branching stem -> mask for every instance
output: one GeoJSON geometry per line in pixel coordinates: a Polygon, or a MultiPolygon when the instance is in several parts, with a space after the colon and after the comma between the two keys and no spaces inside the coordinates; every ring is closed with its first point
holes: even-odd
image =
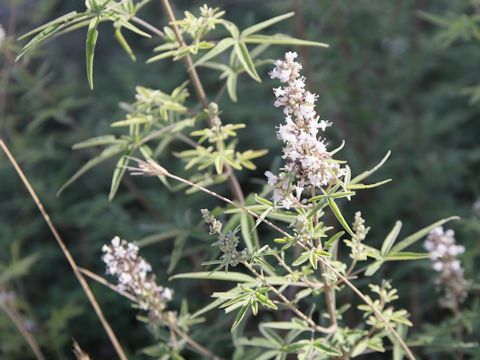
{"type": "MultiPolygon", "coordinates": [[[[209,101],[196,69],[193,64],[191,56],[187,53],[183,58],[189,75],[198,98],[203,108],[207,108],[209,104],[209,101]]],[[[234,197],[239,203],[244,204],[245,200],[244,194],[231,166],[225,163],[225,168],[229,186],[234,197]]],[[[162,3],[178,42],[181,48],[186,48],[187,46],[179,29],[176,20],[173,10],[170,4],[169,0],[162,0],[162,3]]],[[[208,119],[208,124],[211,128],[213,125],[213,120],[210,116],[208,119]]]]}
{"type": "Polygon", "coordinates": [[[245,262],[244,264],[249,270],[253,274],[265,284],[283,303],[299,317],[310,325],[313,330],[323,333],[330,334],[335,330],[336,326],[332,326],[328,328],[323,327],[316,324],[311,318],[306,315],[301,311],[276,288],[272,285],[268,283],[264,276],[256,271],[253,266],[245,262]]]}
{"type": "MultiPolygon", "coordinates": [[[[191,338],[185,333],[176,326],[172,321],[167,324],[171,331],[172,331],[183,339],[191,346],[191,348],[207,358],[214,360],[221,360],[223,359],[214,354],[210,351],[191,338]]],[[[87,269],[83,268],[79,268],[80,272],[95,281],[105,286],[123,296],[127,298],[134,303],[138,303],[138,299],[132,295],[126,292],[121,291],[113,284],[108,281],[102,277],[94,273],[87,269]]]]}
{"type": "Polygon", "coordinates": [[[76,277],[83,289],[92,306],[103,326],[108,336],[118,355],[121,360],[128,360],[114,332],[105,317],[97,301],[88,284],[79,269],[76,263],[57,230],[50,218],[43,205],[32,186],[20,167],[6,145],[3,140],[0,139],[0,146],[13,166],[35,203],[66,258],[70,265],[76,277]]]}
{"type": "MultiPolygon", "coordinates": [[[[163,175],[188,185],[196,188],[248,213],[257,219],[266,224],[286,237],[291,238],[294,237],[286,231],[242,205],[238,204],[231,200],[217,193],[202,186],[168,172],[165,168],[153,162],[153,160],[147,163],[140,160],[140,164],[147,164],[149,171],[148,175],[163,175]]],[[[318,261],[326,267],[348,286],[354,293],[358,295],[363,302],[371,307],[374,314],[385,323],[386,328],[395,338],[404,351],[407,357],[411,360],[415,360],[415,357],[402,338],[383,315],[370,300],[370,299],[361,292],[347,277],[343,275],[321,256],[317,256],[318,261]]],[[[309,246],[301,242],[297,243],[305,250],[309,251],[314,249],[313,245],[309,244],[309,246]]]]}

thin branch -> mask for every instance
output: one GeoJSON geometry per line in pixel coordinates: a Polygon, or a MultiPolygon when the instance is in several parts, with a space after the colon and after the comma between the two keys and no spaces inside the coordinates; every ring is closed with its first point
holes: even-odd
{"type": "Polygon", "coordinates": [[[34,201],[44,219],[70,265],[76,277],[95,311],[119,357],[122,360],[127,360],[127,357],[110,325],[106,319],[95,297],[72,256],[58,232],[32,186],[20,167],[4,142],[4,141],[0,139],[0,146],[13,166],[18,175],[34,201]]]}
{"type": "MultiPolygon", "coordinates": [[[[200,354],[214,360],[221,360],[221,358],[214,354],[210,351],[191,338],[185,333],[181,330],[173,323],[170,322],[166,324],[178,335],[182,338],[195,350],[200,354]]],[[[121,295],[127,298],[134,303],[138,303],[138,299],[132,295],[128,293],[121,291],[113,284],[108,281],[102,277],[84,268],[79,268],[80,272],[95,281],[107,287],[121,295]]]]}
{"type": "Polygon", "coordinates": [[[149,30],[160,37],[164,37],[165,34],[159,29],[147,22],[136,16],[132,16],[131,18],[132,22],[134,22],[140,25],[149,30]]]}
{"type": "Polygon", "coordinates": [[[291,310],[298,316],[305,321],[310,325],[312,329],[318,332],[329,334],[333,333],[335,331],[336,325],[328,328],[323,327],[316,324],[311,318],[306,315],[301,311],[294,305],[277,289],[272,285],[268,283],[264,276],[259,273],[249,264],[245,262],[244,265],[272,291],[276,294],[279,299],[291,310]]]}
{"type": "Polygon", "coordinates": [[[27,329],[24,324],[21,317],[14,308],[9,306],[7,302],[4,303],[0,302],[0,306],[17,328],[27,342],[35,356],[39,360],[44,360],[46,359],[41,351],[39,346],[35,339],[27,329]]]}
{"type": "MultiPolygon", "coordinates": [[[[325,300],[330,320],[332,326],[336,327],[337,323],[336,314],[336,308],[335,289],[329,285],[328,280],[326,276],[326,265],[322,262],[320,262],[320,268],[322,273],[325,295],[325,300]]],[[[318,222],[318,212],[315,212],[313,222],[315,227],[318,222]]],[[[312,189],[312,197],[315,197],[315,189],[312,189]]],[[[313,204],[313,208],[316,208],[316,200],[313,204]]]]}
{"type": "MultiPolygon", "coordinates": [[[[197,71],[193,64],[191,56],[187,53],[183,58],[196,93],[201,103],[203,108],[207,108],[209,104],[209,101],[202,84],[197,71]]],[[[228,183],[234,197],[239,203],[244,204],[245,200],[244,194],[231,166],[225,163],[225,168],[228,179],[228,183]]],[[[162,0],[163,6],[166,12],[178,42],[181,48],[186,48],[187,46],[178,27],[176,19],[171,6],[169,0],[162,0]]],[[[210,116],[208,119],[208,124],[211,128],[213,125],[213,120],[210,116]]]]}
{"type": "MultiPolygon", "coordinates": [[[[188,185],[196,188],[248,213],[257,219],[279,232],[284,236],[290,238],[294,237],[286,231],[249,209],[237,203],[202,186],[168,172],[165,168],[156,163],[152,159],[146,162],[141,160],[136,160],[140,165],[138,169],[133,168],[135,174],[147,175],[154,176],[163,175],[188,185]]],[[[352,283],[326,260],[322,257],[317,255],[317,259],[322,263],[349,287],[362,299],[364,303],[372,307],[372,310],[375,315],[384,322],[385,326],[394,336],[410,360],[416,360],[413,354],[402,338],[394,328],[390,325],[388,321],[370,300],[367,296],[366,296],[352,283]]],[[[313,249],[313,245],[308,246],[301,242],[297,242],[303,249],[309,251],[313,249]]]]}

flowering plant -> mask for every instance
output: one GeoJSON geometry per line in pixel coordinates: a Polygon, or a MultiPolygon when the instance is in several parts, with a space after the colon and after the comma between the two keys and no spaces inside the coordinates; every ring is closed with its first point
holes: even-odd
{"type": "MultiPolygon", "coordinates": [[[[433,258],[435,270],[442,271],[442,284],[447,286],[445,304],[456,309],[464,297],[463,273],[455,258],[463,249],[453,244],[451,233],[434,230],[454,218],[442,219],[397,242],[403,223],[396,223],[378,248],[372,246],[366,221],[355,207],[353,220],[348,220],[346,208],[353,208],[356,192],[385,185],[390,179],[374,183],[364,181],[385,163],[390,153],[371,169],[354,176],[347,161],[334,159],[344,144],[333,150],[326,134],[332,122],[320,119],[316,107],[317,95],[307,90],[297,53],[288,51],[282,59],[275,61],[269,76],[283,85],[274,89],[275,106],[283,109],[284,123],[278,126],[277,138],[284,143],[283,164],[279,170],[265,172],[266,184],[255,193],[245,194],[235,171],[256,169],[254,160],[266,154],[264,150],[243,150],[235,137],[244,124],[226,122],[217,103],[209,101],[197,71],[198,66],[219,71],[231,101],[238,101],[237,80],[243,73],[260,83],[259,67],[272,62],[267,58],[260,58],[268,46],[276,45],[326,47],[323,43],[293,38],[282,34],[262,34],[265,29],[294,15],[290,12],[241,30],[223,17],[225,12],[203,5],[198,16],[187,11],[183,19],[177,20],[168,0],[162,2],[170,23],[160,31],[135,15],[147,1],[105,1],[87,0],[85,12],[68,14],[25,35],[33,36],[18,56],[25,56],[46,39],[88,25],[86,40],[87,83],[93,88],[93,63],[100,22],[112,22],[119,45],[134,59],[134,53],[120,31],[126,29],[144,37],[158,35],[161,41],[149,63],[168,58],[184,61],[200,107],[190,106],[188,83],[183,83],[170,92],[138,86],[134,103],[122,105],[126,112],[125,119],[113,122],[112,127],[124,130],[122,134],[105,134],[74,145],[75,149],[103,146],[101,153],[89,161],[64,184],[60,193],[91,168],[113,157],[119,158],[112,177],[109,199],[113,201],[125,174],[156,176],[171,191],[203,192],[221,201],[221,205],[198,213],[209,228],[209,241],[215,250],[201,254],[205,271],[174,274],[170,280],[194,279],[224,281],[231,284],[228,289],[211,292],[213,301],[191,313],[184,298],[179,311],[175,309],[176,299],[170,286],[159,285],[150,265],[139,253],[139,246],[116,237],[102,248],[107,280],[85,271],[87,275],[130,299],[151,331],[156,345],[143,350],[152,357],[180,359],[191,351],[208,358],[222,357],[198,342],[192,334],[197,324],[205,321],[204,315],[216,309],[235,314],[229,323],[235,349],[228,355],[238,359],[284,359],[292,355],[300,359],[349,358],[373,352],[385,352],[391,345],[396,357],[416,358],[408,343],[407,328],[413,326],[407,311],[394,303],[400,296],[389,280],[378,277],[379,269],[388,262],[433,258]],[[176,140],[188,149],[171,152],[185,163],[185,177],[172,172],[165,159],[170,145],[176,140]],[[418,253],[405,250],[430,233],[425,246],[429,253],[418,253]],[[233,200],[209,188],[224,182],[228,184],[233,200]],[[110,276],[116,277],[117,285],[109,283],[110,276]],[[359,303],[352,303],[351,296],[357,296],[359,303]],[[223,56],[227,50],[231,51],[228,60],[223,56]]],[[[188,235],[183,233],[176,238],[168,273],[173,272],[188,235]]],[[[112,331],[107,331],[120,358],[127,358],[112,331]]],[[[198,223],[194,231],[206,233],[204,226],[198,223]]]]}

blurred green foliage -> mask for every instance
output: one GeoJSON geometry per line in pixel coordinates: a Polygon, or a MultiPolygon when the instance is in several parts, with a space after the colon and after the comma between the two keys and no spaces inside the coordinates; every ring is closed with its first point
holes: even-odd
{"type": "MultiPolygon", "coordinates": [[[[480,253],[480,215],[471,208],[480,195],[480,116],[478,64],[480,60],[479,23],[480,6],[477,1],[419,0],[388,1],[376,0],[340,1],[275,0],[261,1],[209,1],[209,6],[221,6],[242,29],[279,13],[297,12],[280,30],[293,36],[330,44],[330,49],[298,48],[311,87],[319,94],[318,113],[335,123],[332,143],[349,142],[341,154],[357,172],[376,162],[378,155],[392,149],[392,156],[377,179],[394,178],[385,188],[365,191],[355,199],[372,231],[369,239],[379,239],[393,227],[395,220],[401,217],[406,234],[448,215],[460,215],[464,220],[455,224],[458,242],[466,246],[466,277],[473,285],[462,316],[454,318],[437,307],[432,273],[428,260],[400,267],[395,262],[384,269],[387,277],[394,278],[415,324],[414,334],[420,343],[431,342],[432,346],[417,349],[424,358],[430,353],[465,346],[473,357],[478,351],[467,344],[480,338],[478,260],[480,253]],[[451,331],[461,327],[463,343],[451,331]]],[[[159,282],[168,283],[166,270],[178,272],[200,271],[201,260],[210,258],[213,251],[207,238],[198,230],[199,208],[218,204],[198,194],[171,193],[151,179],[134,179],[125,175],[113,202],[108,197],[115,161],[107,161],[87,173],[57,197],[56,192],[78,168],[98,153],[94,149],[71,151],[72,145],[92,137],[111,133],[110,124],[126,117],[118,102],[132,102],[136,85],[172,90],[185,80],[183,64],[166,60],[146,66],[154,40],[124,33],[138,61],[134,62],[114,42],[115,31],[105,27],[98,41],[95,59],[95,91],[90,91],[84,75],[84,30],[67,34],[41,48],[22,61],[13,62],[21,46],[14,39],[37,25],[83,6],[74,2],[13,0],[0,3],[0,21],[8,35],[0,44],[0,134],[10,145],[80,265],[102,274],[100,247],[115,235],[138,241],[148,249],[143,252],[157,270],[159,282]]],[[[114,353],[66,262],[30,199],[4,157],[0,157],[0,287],[16,292],[19,310],[33,325],[32,331],[49,358],[69,358],[72,337],[94,358],[115,358],[114,353]]],[[[264,171],[279,165],[280,145],[273,134],[280,119],[273,108],[269,82],[260,86],[249,79],[236,83],[238,102],[233,104],[225,95],[219,102],[223,118],[247,125],[248,131],[237,132],[243,148],[268,149],[271,155],[256,160],[257,170],[238,173],[243,187],[249,191],[261,191],[264,171]]],[[[135,319],[135,310],[109,290],[92,285],[106,314],[132,358],[142,358],[137,349],[151,344],[149,333],[135,319]]],[[[192,336],[228,357],[232,350],[223,345],[230,334],[224,331],[228,319],[222,314],[208,314],[208,332],[193,328],[192,336]]],[[[3,312],[0,316],[0,354],[4,359],[28,358],[29,349],[3,312]]],[[[175,291],[189,298],[189,307],[196,310],[207,303],[212,289],[223,290],[222,284],[181,280],[175,291]]],[[[167,23],[158,1],[153,1],[143,16],[155,25],[167,23]]],[[[210,93],[216,93],[223,85],[211,71],[199,71],[210,93]]],[[[185,175],[182,165],[171,157],[164,160],[172,171],[185,175]]],[[[177,9],[196,11],[199,2],[177,1],[177,9]]],[[[228,195],[227,186],[219,185],[216,190],[228,195]]],[[[268,54],[273,58],[285,49],[275,49],[268,54]]],[[[258,70],[265,79],[264,66],[258,70]]],[[[339,299],[340,304],[353,299],[339,299]]]]}

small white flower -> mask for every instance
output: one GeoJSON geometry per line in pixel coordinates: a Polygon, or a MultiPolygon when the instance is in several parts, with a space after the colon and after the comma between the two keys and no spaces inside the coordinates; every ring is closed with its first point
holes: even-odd
{"type": "Polygon", "coordinates": [[[267,171],[264,173],[267,178],[267,181],[269,185],[276,185],[276,184],[278,181],[278,179],[276,175],[274,175],[271,171],[267,171]]]}
{"type": "Polygon", "coordinates": [[[171,296],[163,297],[164,288],[156,284],[155,275],[151,274],[152,269],[150,264],[144,259],[138,255],[139,247],[120,238],[116,237],[111,241],[111,245],[104,245],[102,248],[103,254],[102,259],[106,265],[106,273],[117,277],[118,281],[117,290],[128,293],[136,297],[141,308],[150,311],[155,317],[161,317],[163,312],[166,307],[166,301],[170,300],[171,296]]]}
{"type": "Polygon", "coordinates": [[[173,296],[173,291],[171,289],[167,288],[165,288],[162,294],[162,296],[165,300],[170,301],[172,300],[173,296]]]}
{"type": "Polygon", "coordinates": [[[459,303],[463,301],[466,297],[466,282],[464,278],[464,271],[457,256],[463,253],[465,250],[464,246],[457,245],[454,236],[455,234],[453,230],[445,230],[441,227],[437,227],[431,231],[424,243],[424,248],[430,253],[430,257],[432,261],[432,268],[436,271],[441,273],[436,283],[444,289],[444,295],[440,300],[441,306],[457,308],[459,303]]]}
{"type": "Polygon", "coordinates": [[[6,36],[6,33],[2,25],[0,23],[0,46],[1,46],[6,36]]]}
{"type": "Polygon", "coordinates": [[[113,238],[111,242],[111,243],[114,247],[118,247],[120,244],[120,238],[117,236],[113,238]]]}
{"type": "Polygon", "coordinates": [[[337,181],[346,174],[346,170],[341,168],[337,162],[331,161],[331,155],[326,148],[325,141],[318,137],[318,129],[324,130],[332,124],[325,120],[319,121],[315,108],[318,95],[305,90],[305,77],[300,76],[301,64],[295,61],[299,54],[292,52],[286,52],[284,60],[276,60],[274,69],[270,73],[271,78],[278,78],[286,86],[274,88],[275,99],[274,107],[283,107],[286,122],[278,127],[277,135],[278,139],[284,142],[283,157],[286,161],[281,174],[291,174],[296,181],[286,188],[283,183],[276,178],[270,173],[266,175],[269,183],[281,189],[274,189],[273,200],[286,208],[293,206],[296,200],[300,200],[297,196],[310,188],[327,186],[337,181]],[[297,191],[297,187],[303,188],[301,192],[297,191]],[[296,197],[290,192],[295,191],[296,197]]]}

